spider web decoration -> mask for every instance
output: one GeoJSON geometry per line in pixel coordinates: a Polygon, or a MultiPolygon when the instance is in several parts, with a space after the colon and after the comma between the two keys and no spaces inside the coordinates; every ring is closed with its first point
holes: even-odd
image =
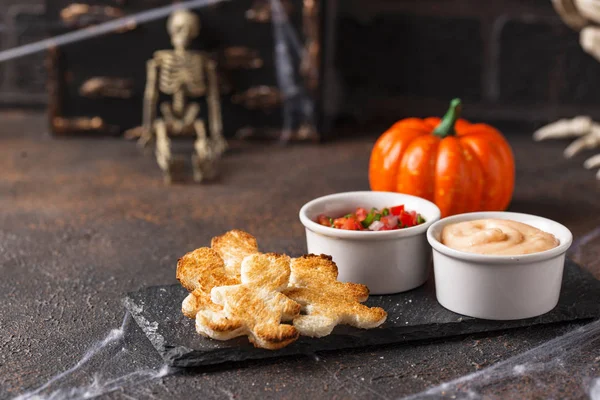
{"type": "MultiPolygon", "coordinates": [[[[135,335],[135,324],[131,325],[130,313],[126,313],[120,328],[111,330],[104,338],[90,345],[79,361],[72,367],[50,378],[43,384],[17,396],[12,400],[69,400],[93,398],[125,388],[167,376],[176,373],[177,369],[171,368],[152,358],[140,359],[140,355],[136,348],[136,342],[129,338],[135,335]],[[97,372],[111,370],[112,374],[104,374],[97,372]]],[[[149,395],[143,392],[139,395],[149,395]]]]}
{"type": "Polygon", "coordinates": [[[275,46],[275,61],[278,85],[283,97],[283,127],[280,139],[283,143],[292,139],[292,132],[299,127],[309,125],[314,128],[314,105],[303,86],[298,84],[295,78],[295,66],[299,66],[299,60],[294,62],[294,56],[298,59],[305,56],[303,48],[293,27],[290,23],[280,0],[270,0],[273,25],[273,31],[275,46]]]}
{"type": "Polygon", "coordinates": [[[592,400],[600,400],[600,319],[578,328],[562,336],[558,337],[528,351],[476,372],[442,384],[405,398],[406,400],[447,398],[456,399],[470,399],[521,398],[525,392],[535,392],[539,398],[580,398],[588,396],[592,400]],[[579,374],[572,374],[576,370],[579,374]]]}
{"type": "MultiPolygon", "coordinates": [[[[274,41],[274,58],[277,84],[282,96],[282,108],[283,124],[280,136],[281,142],[288,142],[292,137],[294,132],[298,132],[298,136],[303,139],[312,138],[316,133],[314,110],[314,101],[308,94],[298,73],[300,63],[306,52],[300,40],[298,34],[289,20],[280,0],[270,0],[274,41]]],[[[174,11],[180,9],[196,9],[224,2],[229,0],[191,0],[162,7],[157,7],[99,24],[25,45],[5,50],[0,52],[0,63],[22,57],[52,48],[77,42],[110,33],[129,26],[135,26],[166,17],[174,11]]]]}
{"type": "Polygon", "coordinates": [[[191,0],[184,2],[143,11],[110,21],[84,28],[71,32],[21,46],[5,50],[0,52],[0,63],[56,47],[92,38],[116,31],[133,25],[135,26],[166,17],[174,11],[181,9],[188,9],[199,8],[223,2],[228,0],[191,0]]]}
{"type": "MultiPolygon", "coordinates": [[[[600,321],[595,321],[528,351],[492,366],[413,395],[409,399],[432,399],[442,397],[460,399],[506,397],[519,398],[523,392],[534,387],[540,397],[555,398],[564,397],[556,390],[568,388],[568,397],[588,397],[593,400],[600,400],[600,321]],[[578,378],[571,372],[575,370],[580,371],[578,378]]],[[[42,385],[17,397],[19,399],[49,399],[90,398],[153,379],[158,379],[176,371],[168,369],[157,360],[138,360],[134,342],[130,342],[127,333],[128,319],[127,315],[121,327],[110,331],[106,336],[92,345],[74,366],[50,378],[42,385]],[[107,364],[119,364],[118,374],[113,376],[100,376],[96,372],[104,370],[107,364]]],[[[304,52],[297,35],[287,18],[280,0],[270,0],[272,9],[277,81],[283,96],[283,127],[281,141],[289,141],[294,128],[304,123],[314,124],[314,104],[304,88],[295,77],[298,60],[304,52]]],[[[165,17],[175,10],[183,8],[197,8],[218,3],[226,0],[195,0],[157,8],[40,41],[0,52],[0,62],[10,60],[56,47],[102,35],[130,25],[134,23],[138,25],[165,17]]],[[[596,230],[589,239],[598,235],[596,230]]]]}

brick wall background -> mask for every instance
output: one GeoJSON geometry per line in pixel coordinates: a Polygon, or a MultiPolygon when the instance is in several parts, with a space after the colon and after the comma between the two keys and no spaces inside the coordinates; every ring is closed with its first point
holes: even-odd
{"type": "Polygon", "coordinates": [[[465,113],[468,118],[504,124],[519,124],[531,127],[563,117],[587,114],[600,119],[600,64],[579,47],[579,34],[566,26],[554,11],[550,0],[502,0],[492,1],[470,0],[337,0],[336,28],[334,32],[336,45],[332,68],[336,91],[338,111],[358,122],[377,122],[387,124],[406,116],[442,115],[452,97],[461,97],[465,103],[465,113]]]}

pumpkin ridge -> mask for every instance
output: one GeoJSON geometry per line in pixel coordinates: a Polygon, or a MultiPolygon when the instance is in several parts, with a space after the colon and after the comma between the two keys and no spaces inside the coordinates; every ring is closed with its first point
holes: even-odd
{"type": "Polygon", "coordinates": [[[494,178],[495,173],[491,170],[496,166],[501,169],[502,163],[496,144],[484,137],[480,136],[474,136],[468,139],[464,138],[464,143],[468,145],[480,161],[482,168],[484,185],[479,208],[481,210],[498,211],[500,207],[498,199],[503,197],[504,185],[502,177],[498,179],[494,178]]]}
{"type": "Polygon", "coordinates": [[[485,185],[483,167],[481,161],[468,144],[463,143],[462,138],[458,138],[459,143],[465,163],[465,167],[470,176],[470,181],[468,186],[468,190],[470,201],[465,212],[481,211],[481,204],[483,196],[483,190],[485,185]]]}
{"type": "Polygon", "coordinates": [[[469,170],[468,161],[465,155],[463,148],[459,139],[455,138],[458,150],[457,151],[458,157],[460,161],[459,163],[460,167],[459,172],[460,182],[458,186],[459,197],[458,206],[459,211],[457,213],[471,212],[471,202],[474,197],[471,192],[472,182],[471,175],[471,171],[469,170]]]}
{"type": "Polygon", "coordinates": [[[385,132],[376,142],[371,153],[369,164],[369,182],[372,190],[383,191],[394,191],[396,187],[396,183],[401,161],[406,150],[415,138],[428,134],[422,121],[420,128],[413,117],[398,122],[385,132]],[[410,127],[400,128],[403,124],[410,127]]]}
{"type": "Polygon", "coordinates": [[[469,160],[465,156],[462,144],[458,138],[453,136],[442,139],[438,151],[436,168],[435,191],[435,202],[441,210],[442,217],[454,214],[465,212],[472,211],[471,188],[471,171],[469,171],[469,160]]]}
{"type": "Polygon", "coordinates": [[[514,156],[510,146],[502,134],[495,128],[487,124],[479,123],[476,127],[481,130],[477,138],[483,140],[484,136],[497,156],[498,162],[502,169],[502,190],[499,196],[498,205],[494,210],[505,210],[508,206],[511,200],[513,194],[515,181],[514,156]]]}
{"type": "Polygon", "coordinates": [[[423,135],[412,140],[405,153],[401,161],[396,183],[396,191],[421,197],[433,201],[434,196],[435,168],[437,153],[440,139],[431,135],[423,135]]]}
{"type": "Polygon", "coordinates": [[[505,186],[504,195],[500,207],[501,210],[505,210],[509,205],[513,195],[515,180],[515,164],[513,151],[501,132],[492,126],[485,124],[481,124],[486,126],[486,131],[498,145],[497,150],[500,154],[502,165],[511,169],[508,171],[502,171],[509,175],[504,178],[505,186]]]}
{"type": "Polygon", "coordinates": [[[503,210],[509,205],[514,190],[515,176],[514,155],[510,146],[500,131],[489,125],[482,123],[472,123],[454,115],[454,125],[446,123],[448,129],[454,127],[454,133],[443,138],[432,135],[443,121],[439,117],[409,118],[399,121],[381,135],[373,148],[369,165],[369,181],[372,190],[397,191],[422,197],[435,202],[440,208],[444,217],[458,212],[503,210]],[[445,188],[449,193],[443,200],[439,195],[439,190],[445,188]],[[458,141],[450,145],[445,140],[458,141]],[[447,166],[442,166],[440,162],[448,162],[447,166]]]}

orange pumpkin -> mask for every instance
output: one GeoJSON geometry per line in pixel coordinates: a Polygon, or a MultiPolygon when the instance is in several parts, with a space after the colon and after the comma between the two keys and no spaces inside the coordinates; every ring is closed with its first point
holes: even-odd
{"type": "Polygon", "coordinates": [[[448,111],[442,119],[436,117],[403,119],[396,123],[377,140],[371,154],[369,170],[370,189],[378,191],[394,191],[418,196],[432,201],[440,208],[442,217],[466,212],[481,211],[496,211],[506,209],[512,197],[514,187],[515,171],[514,160],[511,148],[500,132],[489,125],[480,123],[473,124],[463,119],[459,119],[462,106],[459,99],[453,99],[448,111]]]}

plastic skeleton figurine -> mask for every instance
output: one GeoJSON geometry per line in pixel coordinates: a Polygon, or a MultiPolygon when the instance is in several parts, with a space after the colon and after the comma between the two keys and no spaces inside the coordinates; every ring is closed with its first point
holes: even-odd
{"type": "Polygon", "coordinates": [[[195,152],[192,156],[192,164],[194,172],[194,180],[198,182],[214,177],[216,173],[216,163],[227,146],[222,133],[222,124],[218,86],[216,75],[216,64],[206,55],[200,52],[188,50],[189,43],[199,34],[200,24],[197,16],[186,10],[177,10],[168,18],[167,27],[174,50],[161,50],[154,53],[154,57],[147,64],[147,79],[144,100],[143,133],[140,139],[140,144],[145,146],[155,139],[157,144],[155,150],[157,162],[163,172],[166,181],[171,183],[174,164],[169,136],[195,134],[196,138],[194,145],[195,152]],[[187,96],[194,97],[206,96],[210,131],[210,139],[207,135],[204,120],[197,118],[201,107],[197,102],[186,103],[187,96]],[[157,100],[160,93],[172,96],[172,103],[162,102],[159,107],[162,118],[155,118],[157,100]]]}
{"type": "MultiPolygon", "coordinates": [[[[575,29],[580,31],[580,46],[600,62],[600,27],[593,24],[600,24],[600,0],[552,0],[554,7],[566,24],[575,29]]],[[[600,124],[593,121],[589,116],[578,116],[572,119],[563,119],[543,127],[536,131],[532,137],[537,141],[554,138],[579,137],[564,150],[565,157],[570,158],[582,150],[600,147],[600,124]]],[[[586,160],[584,164],[585,168],[590,169],[600,167],[600,153],[586,160]]],[[[600,170],[595,177],[600,180],[600,170]]]]}

